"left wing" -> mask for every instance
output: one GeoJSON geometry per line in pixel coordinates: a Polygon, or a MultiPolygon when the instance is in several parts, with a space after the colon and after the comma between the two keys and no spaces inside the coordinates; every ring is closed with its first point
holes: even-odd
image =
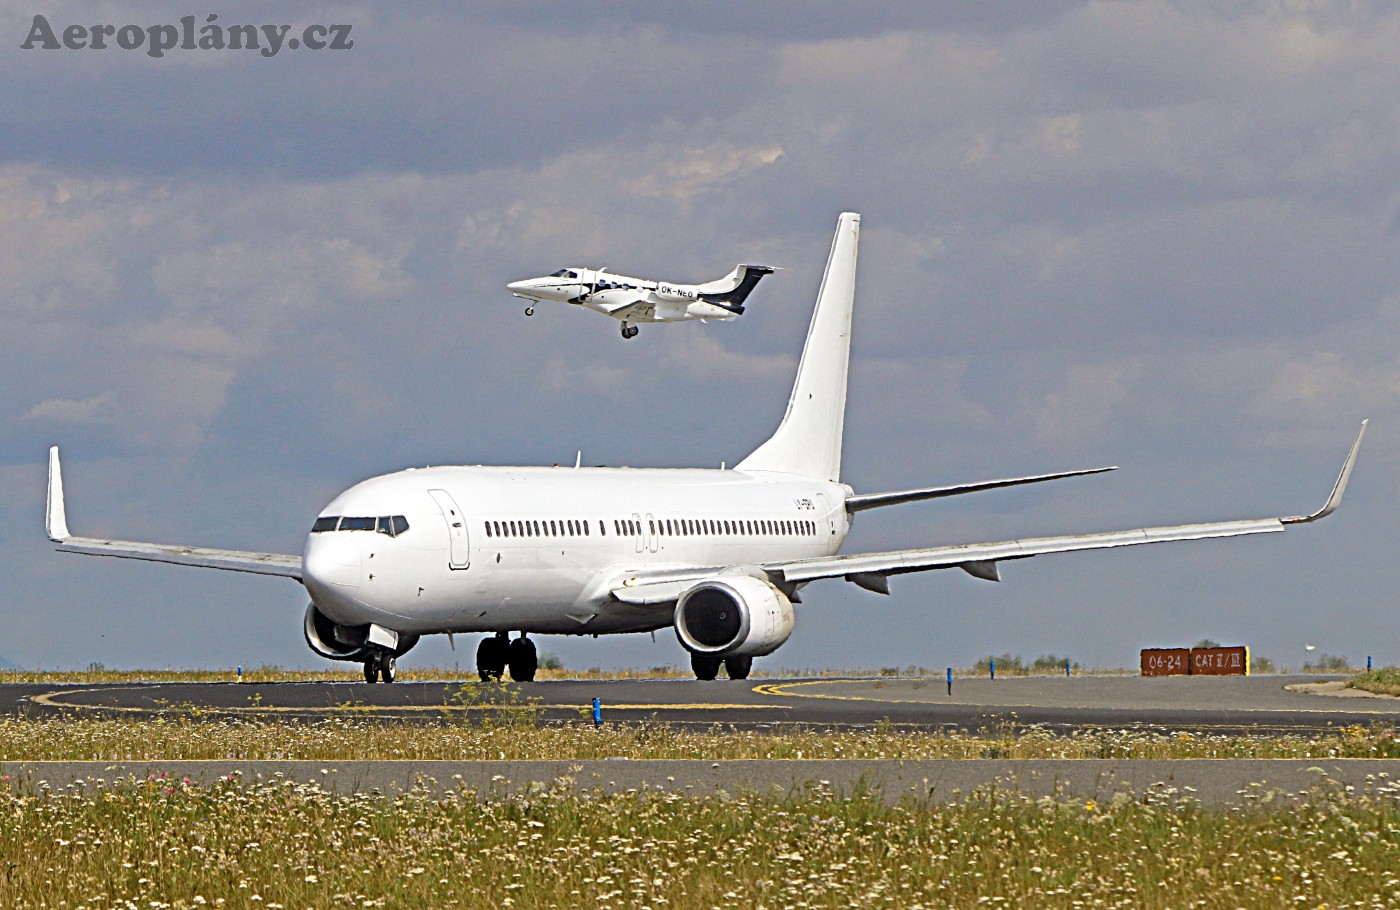
{"type": "Polygon", "coordinates": [[[293,578],[301,581],[302,561],[299,556],[136,542],[72,536],[68,531],[58,446],[50,448],[46,524],[47,537],[58,544],[58,552],[116,557],[293,578]]]}
{"type": "MultiPolygon", "coordinates": [[[[764,574],[777,584],[799,584],[824,578],[843,578],[869,590],[887,594],[889,575],[957,567],[981,579],[999,580],[997,562],[1031,556],[1174,541],[1210,539],[1284,531],[1290,525],[1314,522],[1333,513],[1342,500],[1368,421],[1364,421],[1324,507],[1309,515],[1165,526],[1095,533],[823,557],[764,564],[752,567],[753,574],[764,574]]],[[[744,571],[744,567],[725,567],[636,573],[618,580],[612,587],[613,596],[624,602],[642,605],[673,601],[692,584],[723,571],[744,571]]]]}
{"type": "Polygon", "coordinates": [[[960,568],[979,578],[999,580],[996,562],[1039,555],[1174,541],[1230,537],[1284,531],[1289,525],[1314,522],[1331,514],[1340,504],[1368,423],[1364,421],[1325,506],[1310,515],[1165,526],[1087,534],[1015,540],[808,559],[764,565],[763,569],[777,580],[796,583],[840,576],[869,589],[888,594],[888,575],[945,568],[960,568]]]}

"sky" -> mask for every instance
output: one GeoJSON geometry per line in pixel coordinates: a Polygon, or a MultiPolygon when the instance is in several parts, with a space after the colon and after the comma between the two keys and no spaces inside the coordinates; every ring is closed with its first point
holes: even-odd
{"type": "MultiPolygon", "coordinates": [[[[1091,667],[1136,667],[1139,649],[1220,640],[1294,668],[1319,652],[1399,664],[1400,325],[1400,8],[1383,2],[932,2],[851,3],[255,2],[185,9],[158,2],[0,4],[0,658],[27,668],[325,666],[301,640],[305,591],[284,579],[56,554],[42,532],[46,447],[61,443],[73,533],[296,554],[315,515],[339,491],[367,477],[419,464],[610,464],[719,467],[751,452],[782,416],[837,214],[863,213],[843,480],[866,493],[1114,464],[1115,473],[860,514],[844,552],[1303,513],[1322,505],[1362,418],[1373,419],[1344,507],[1327,521],[1264,537],[1040,557],[1003,565],[1000,584],[945,570],[894,578],[887,598],[832,580],[807,588],[790,642],[755,668],[967,667],[985,654],[1064,655],[1091,667]],[[651,326],[624,343],[613,321],[572,307],[541,305],[529,320],[505,283],[577,264],[681,282],[716,279],[741,261],[778,265],[734,323],[651,326]],[[291,51],[22,48],[39,13],[52,26],[203,24],[349,24],[353,48],[291,51]]],[[[569,668],[682,666],[687,658],[673,635],[541,639],[569,668]]],[[[428,639],[403,664],[468,664],[473,650],[428,639]]]]}

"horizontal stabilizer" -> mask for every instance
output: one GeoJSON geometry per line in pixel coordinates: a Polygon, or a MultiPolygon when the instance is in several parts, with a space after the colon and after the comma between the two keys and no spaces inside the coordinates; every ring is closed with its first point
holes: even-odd
{"type": "Polygon", "coordinates": [[[986,481],[966,484],[882,493],[854,495],[846,499],[846,509],[852,513],[869,509],[988,490],[1106,472],[1116,470],[1116,466],[1094,468],[1032,476],[986,481]]]}

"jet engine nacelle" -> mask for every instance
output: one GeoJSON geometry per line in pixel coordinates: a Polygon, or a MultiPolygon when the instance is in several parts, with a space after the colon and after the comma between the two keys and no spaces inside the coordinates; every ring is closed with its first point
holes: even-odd
{"type": "MultiPolygon", "coordinates": [[[[319,611],[313,603],[308,605],[304,620],[304,633],[308,646],[317,654],[327,659],[361,662],[368,658],[374,650],[368,640],[370,629],[369,624],[350,626],[340,625],[319,611]]],[[[394,657],[402,656],[415,645],[420,637],[415,634],[400,633],[398,640],[398,647],[394,649],[394,657]]]]}
{"type": "Polygon", "coordinates": [[[725,576],[705,580],[684,592],[678,599],[674,624],[681,643],[688,651],[719,657],[742,656],[762,656],[772,653],[788,639],[794,627],[794,613],[790,599],[768,581],[749,576],[725,576]]]}

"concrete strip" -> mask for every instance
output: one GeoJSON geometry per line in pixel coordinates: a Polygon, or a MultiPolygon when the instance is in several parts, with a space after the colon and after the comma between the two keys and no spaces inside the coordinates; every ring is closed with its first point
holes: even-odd
{"type": "Polygon", "coordinates": [[[815,787],[846,795],[861,789],[878,791],[887,802],[913,797],[940,803],[958,802],[980,788],[993,786],[1029,797],[1057,796],[1065,800],[1107,802],[1120,792],[1137,800],[1154,793],[1164,797],[1195,800],[1210,808],[1260,803],[1292,805],[1325,796],[1372,796],[1400,802],[1400,759],[1266,760],[1015,760],[846,761],[770,760],[709,762],[690,760],[618,760],[578,761],[345,761],[0,762],[0,776],[7,776],[6,786],[28,791],[46,788],[61,789],[83,782],[117,783],[162,776],[206,786],[235,775],[244,782],[285,780],[345,793],[403,793],[419,785],[432,794],[465,788],[485,798],[523,794],[544,787],[568,786],[576,792],[623,793],[633,791],[687,792],[695,795],[755,793],[779,797],[815,787]]]}

